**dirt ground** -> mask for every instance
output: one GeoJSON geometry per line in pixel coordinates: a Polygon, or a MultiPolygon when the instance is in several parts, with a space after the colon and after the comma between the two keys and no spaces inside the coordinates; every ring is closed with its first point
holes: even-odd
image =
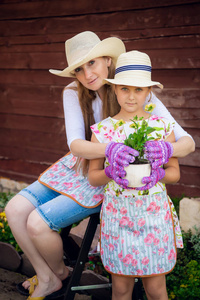
{"type": "MultiPolygon", "coordinates": [[[[18,273],[9,271],[4,269],[0,269],[0,300],[23,300],[27,299],[27,297],[22,295],[18,292],[16,288],[16,284],[20,282],[26,278],[27,277],[18,273]]],[[[92,298],[89,296],[76,294],[75,299],[76,300],[89,300],[92,298]]]]}

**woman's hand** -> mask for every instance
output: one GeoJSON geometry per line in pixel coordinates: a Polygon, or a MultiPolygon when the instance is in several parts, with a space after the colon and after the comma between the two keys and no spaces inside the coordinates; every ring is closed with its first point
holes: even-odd
{"type": "Polygon", "coordinates": [[[108,161],[110,164],[110,166],[106,167],[105,170],[106,175],[116,181],[116,183],[123,187],[123,188],[127,188],[128,186],[128,180],[121,178],[125,177],[126,173],[124,169],[124,167],[129,165],[129,163],[134,162],[135,158],[135,156],[139,156],[139,152],[127,146],[122,143],[110,142],[107,146],[105,151],[105,155],[108,159],[108,161]]]}
{"type": "Polygon", "coordinates": [[[145,148],[146,158],[150,161],[152,169],[156,169],[161,166],[165,164],[169,161],[169,159],[173,154],[173,147],[171,143],[170,142],[160,141],[149,141],[145,143],[145,148]]]}

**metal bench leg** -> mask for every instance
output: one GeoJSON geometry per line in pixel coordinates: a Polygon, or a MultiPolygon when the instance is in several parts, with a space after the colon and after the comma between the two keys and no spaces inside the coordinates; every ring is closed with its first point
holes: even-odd
{"type": "Polygon", "coordinates": [[[97,226],[99,223],[99,212],[95,214],[91,215],[88,223],[84,237],[81,246],[80,250],[75,267],[74,269],[66,291],[64,296],[64,300],[73,300],[76,292],[71,290],[71,287],[76,286],[78,286],[85,264],[85,263],[87,259],[88,253],[90,249],[97,226]]]}

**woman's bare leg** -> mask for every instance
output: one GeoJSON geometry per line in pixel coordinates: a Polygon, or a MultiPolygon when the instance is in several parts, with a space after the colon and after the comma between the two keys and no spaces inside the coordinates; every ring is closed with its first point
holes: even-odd
{"type": "Polygon", "coordinates": [[[131,300],[134,286],[135,280],[133,277],[129,277],[114,275],[112,275],[112,300],[131,300]]]}
{"type": "Polygon", "coordinates": [[[145,278],[142,279],[144,288],[146,293],[148,300],[168,300],[166,285],[165,275],[160,275],[162,276],[158,276],[145,278]]]}
{"type": "MultiPolygon", "coordinates": [[[[26,198],[20,195],[17,195],[10,200],[5,209],[7,218],[12,231],[15,238],[21,248],[27,256],[32,264],[37,274],[39,282],[39,285],[36,289],[33,296],[44,296],[49,294],[59,289],[62,285],[61,280],[52,270],[50,266],[46,262],[46,261],[35,246],[30,237],[27,228],[28,221],[29,223],[29,231],[31,231],[31,213],[34,212],[35,208],[26,198]]],[[[61,253],[60,244],[58,244],[58,252],[55,258],[57,259],[59,253],[61,253]]],[[[66,272],[66,278],[68,272],[66,267],[62,275],[66,272]]],[[[52,245],[52,241],[49,241],[49,245],[52,245]]],[[[42,223],[45,222],[41,219],[42,223]]],[[[50,233],[51,231],[50,227],[49,229],[50,233]]],[[[47,247],[50,248],[50,246],[47,247]]]]}

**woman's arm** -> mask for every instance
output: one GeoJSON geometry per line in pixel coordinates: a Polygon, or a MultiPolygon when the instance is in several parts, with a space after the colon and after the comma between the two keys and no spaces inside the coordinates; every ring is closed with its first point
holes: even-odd
{"type": "MultiPolygon", "coordinates": [[[[94,159],[90,160],[89,166],[88,177],[89,183],[93,186],[101,186],[107,184],[111,179],[106,176],[104,169],[104,158],[99,158],[101,159],[94,159]]],[[[91,140],[97,147],[101,145],[98,141],[94,134],[92,134],[92,136],[91,140]]]]}
{"type": "Polygon", "coordinates": [[[152,95],[151,102],[155,104],[156,106],[153,112],[156,115],[164,117],[170,121],[175,123],[174,132],[175,136],[175,140],[172,144],[173,148],[173,157],[184,157],[191,153],[195,151],[195,143],[191,136],[180,126],[172,116],[170,113],[160,100],[152,93],[152,95]]]}
{"type": "Polygon", "coordinates": [[[77,92],[76,90],[70,88],[69,86],[76,87],[75,83],[72,83],[64,90],[63,95],[63,101],[65,121],[65,126],[67,138],[68,145],[73,155],[87,159],[91,159],[105,157],[105,149],[107,144],[100,144],[98,145],[89,141],[85,140],[85,126],[84,122],[83,117],[79,103],[77,92]]]}
{"type": "Polygon", "coordinates": [[[92,159],[101,158],[105,157],[105,151],[107,144],[101,143],[96,143],[84,140],[78,139],[72,142],[70,146],[72,154],[78,157],[80,157],[88,159],[92,159]]]}
{"type": "MultiPolygon", "coordinates": [[[[164,177],[160,182],[168,184],[172,184],[178,182],[180,178],[180,170],[178,160],[177,158],[171,157],[168,163],[164,165],[165,172],[165,176],[164,177]]],[[[173,143],[175,140],[175,136],[173,131],[167,138],[166,141],[169,142],[173,143]]]]}
{"type": "Polygon", "coordinates": [[[187,136],[183,136],[178,139],[178,141],[172,143],[173,149],[173,157],[184,157],[191,153],[195,151],[195,143],[193,139],[191,137],[187,136]]]}

